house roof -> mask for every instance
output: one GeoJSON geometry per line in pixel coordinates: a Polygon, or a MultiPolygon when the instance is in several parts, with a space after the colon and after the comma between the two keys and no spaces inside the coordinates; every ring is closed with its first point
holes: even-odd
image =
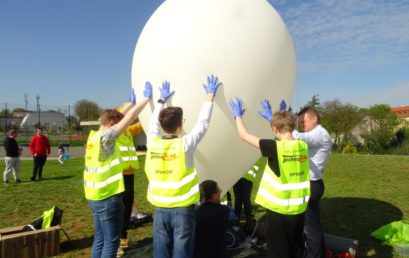
{"type": "Polygon", "coordinates": [[[397,116],[402,117],[409,117],[409,106],[402,106],[400,107],[395,107],[391,108],[391,111],[397,114],[397,116]]]}

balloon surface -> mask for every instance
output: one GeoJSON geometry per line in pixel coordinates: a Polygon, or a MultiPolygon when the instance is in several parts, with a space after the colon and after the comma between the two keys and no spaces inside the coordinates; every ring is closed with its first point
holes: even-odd
{"type": "Polygon", "coordinates": [[[282,100],[290,103],[294,89],[296,69],[295,53],[290,35],[280,16],[266,0],[167,0],[155,11],[146,24],[138,40],[135,50],[132,67],[132,84],[139,100],[143,97],[142,93],[146,80],[153,84],[153,100],[140,115],[143,128],[147,131],[152,112],[160,96],[158,88],[164,80],[171,82],[171,89],[177,92],[166,102],[172,106],[181,106],[184,110],[184,130],[187,134],[193,127],[206,96],[203,86],[207,75],[214,74],[224,83],[217,91],[209,130],[198,146],[195,155],[195,165],[201,181],[208,179],[216,180],[224,193],[233,186],[261,155],[260,151],[241,141],[237,132],[234,118],[227,102],[232,98],[241,97],[246,110],[244,120],[249,132],[261,138],[272,138],[273,134],[268,123],[256,113],[261,109],[260,100],[269,99],[274,111],[278,111],[282,100]]]}

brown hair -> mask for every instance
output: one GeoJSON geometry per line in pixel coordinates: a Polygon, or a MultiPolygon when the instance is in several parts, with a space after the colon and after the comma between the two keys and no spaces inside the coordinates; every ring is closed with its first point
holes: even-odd
{"type": "Polygon", "coordinates": [[[17,132],[17,130],[13,128],[14,129],[10,129],[7,133],[7,135],[10,135],[18,133],[17,132]]]}
{"type": "Polygon", "coordinates": [[[220,189],[218,186],[217,182],[216,182],[212,180],[205,180],[199,185],[201,200],[204,201],[211,199],[213,194],[215,194],[219,193],[220,189]]]}
{"type": "Polygon", "coordinates": [[[159,121],[161,126],[166,133],[172,133],[176,132],[177,128],[182,125],[183,113],[183,112],[182,108],[178,107],[168,107],[164,109],[159,113],[159,121]]]}
{"type": "Polygon", "coordinates": [[[305,114],[309,114],[311,116],[315,116],[317,119],[317,123],[320,123],[320,116],[318,112],[315,108],[307,106],[307,107],[302,108],[298,113],[298,114],[296,115],[301,116],[305,114]]]}
{"type": "Polygon", "coordinates": [[[115,109],[104,109],[100,114],[100,121],[101,125],[107,125],[110,121],[114,120],[115,122],[119,122],[124,116],[124,115],[115,109]]]}
{"type": "Polygon", "coordinates": [[[291,112],[287,111],[279,111],[274,113],[272,119],[271,123],[271,127],[275,127],[280,133],[291,132],[295,129],[296,123],[296,118],[291,112]]]}

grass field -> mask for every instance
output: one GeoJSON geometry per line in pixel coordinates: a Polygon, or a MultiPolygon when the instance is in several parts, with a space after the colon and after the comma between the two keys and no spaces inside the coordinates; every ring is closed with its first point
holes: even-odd
{"type": "MultiPolygon", "coordinates": [[[[392,221],[404,219],[409,220],[409,156],[388,156],[346,155],[332,154],[325,170],[325,180],[326,190],[322,204],[322,219],[325,231],[331,234],[360,240],[360,257],[397,257],[391,248],[370,237],[370,233],[379,227],[392,221]]],[[[83,159],[69,159],[64,167],[60,167],[56,160],[48,160],[43,171],[44,180],[35,182],[28,181],[31,175],[32,161],[22,161],[22,184],[11,183],[0,187],[0,228],[27,224],[55,205],[64,210],[63,221],[62,225],[73,241],[75,249],[71,247],[64,235],[61,234],[61,257],[90,257],[93,232],[91,214],[84,197],[82,183],[83,159]]],[[[144,173],[140,170],[135,177],[135,196],[139,211],[153,213],[153,208],[146,200],[147,181],[144,173]]],[[[133,246],[143,250],[143,246],[150,242],[152,235],[152,224],[147,224],[143,227],[129,230],[129,237],[134,241],[133,246]]],[[[256,249],[236,255],[235,257],[259,257],[256,249]]],[[[0,172],[4,171],[4,163],[0,162],[0,172]]],[[[257,188],[253,187],[253,199],[257,188]]],[[[143,167],[143,157],[141,157],[141,167],[143,167]]],[[[262,209],[255,207],[260,212],[262,209]]]]}

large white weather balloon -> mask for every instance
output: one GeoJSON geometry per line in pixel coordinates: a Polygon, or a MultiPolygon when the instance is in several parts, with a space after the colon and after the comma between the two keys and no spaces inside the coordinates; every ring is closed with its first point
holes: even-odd
{"type": "Polygon", "coordinates": [[[236,131],[235,122],[228,104],[229,99],[237,96],[242,98],[246,111],[244,119],[249,131],[262,138],[272,138],[272,132],[267,122],[257,114],[256,110],[261,110],[260,101],[268,98],[276,111],[281,100],[290,101],[294,90],[296,67],[295,55],[291,39],[286,27],[279,15],[266,0],[166,0],[154,13],[147,22],[138,40],[133,58],[132,75],[132,83],[138,98],[142,98],[142,93],[145,81],[150,81],[154,86],[153,102],[139,115],[144,129],[148,129],[149,120],[159,95],[158,87],[166,80],[171,82],[171,89],[177,91],[168,104],[183,107],[185,120],[184,129],[187,133],[192,129],[205,98],[205,92],[202,86],[209,74],[216,74],[223,83],[216,96],[210,128],[195,153],[195,164],[198,171],[200,180],[211,179],[217,181],[223,190],[228,190],[252,165],[260,156],[260,152],[240,140],[236,131]]]}

